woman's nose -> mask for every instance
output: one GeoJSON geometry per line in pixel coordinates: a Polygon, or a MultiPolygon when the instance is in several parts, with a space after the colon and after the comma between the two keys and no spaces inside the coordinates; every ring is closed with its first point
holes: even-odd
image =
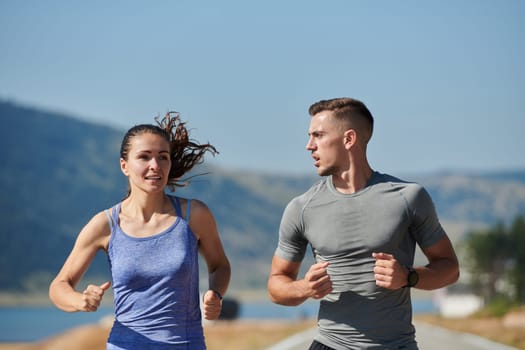
{"type": "Polygon", "coordinates": [[[149,167],[153,169],[157,169],[159,168],[159,164],[158,160],[154,157],[150,160],[149,165],[151,166],[149,167]]]}

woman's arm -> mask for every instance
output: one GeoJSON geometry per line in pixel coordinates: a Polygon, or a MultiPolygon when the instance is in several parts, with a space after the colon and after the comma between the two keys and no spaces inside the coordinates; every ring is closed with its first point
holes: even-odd
{"type": "Polygon", "coordinates": [[[198,200],[192,200],[191,205],[190,226],[199,240],[199,251],[207,265],[209,273],[209,289],[217,291],[222,295],[226,293],[229,283],[231,270],[229,261],[226,255],[218,233],[216,222],[209,208],[202,202],[198,200]]]}
{"type": "Polygon", "coordinates": [[[226,293],[230,281],[231,269],[229,261],[226,255],[218,233],[216,222],[209,208],[202,202],[198,200],[191,200],[190,227],[199,240],[199,252],[204,259],[207,265],[209,276],[209,290],[204,296],[205,306],[204,313],[206,319],[215,319],[219,317],[221,306],[221,298],[226,293]]]}
{"type": "Polygon", "coordinates": [[[101,301],[105,291],[109,288],[111,282],[106,282],[101,285],[90,285],[81,293],[75,290],[76,286],[89,267],[99,249],[106,249],[109,241],[110,229],[107,218],[104,212],[100,212],[91,219],[81,231],[77,238],[73,248],[61,269],[55,278],[51,283],[49,289],[49,296],[52,302],[59,308],[67,312],[84,311],[96,311],[101,301]]]}

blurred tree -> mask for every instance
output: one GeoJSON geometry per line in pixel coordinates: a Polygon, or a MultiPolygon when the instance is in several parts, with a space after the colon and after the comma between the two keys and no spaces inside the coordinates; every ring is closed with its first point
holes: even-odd
{"type": "Polygon", "coordinates": [[[525,217],[521,216],[518,216],[513,223],[510,229],[510,237],[511,245],[509,251],[514,258],[514,263],[510,273],[510,277],[515,290],[515,297],[517,302],[525,303],[525,217]]]}
{"type": "Polygon", "coordinates": [[[496,297],[503,295],[516,302],[525,303],[525,256],[525,220],[524,216],[518,216],[508,230],[500,223],[489,229],[470,232],[466,239],[466,257],[467,267],[471,273],[471,284],[474,290],[482,296],[487,303],[494,301],[496,297]]]}

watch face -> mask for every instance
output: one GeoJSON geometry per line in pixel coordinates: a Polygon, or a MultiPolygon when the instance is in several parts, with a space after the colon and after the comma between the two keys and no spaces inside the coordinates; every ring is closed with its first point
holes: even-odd
{"type": "Polygon", "coordinates": [[[419,279],[418,273],[414,270],[410,270],[408,276],[408,286],[412,287],[416,285],[419,279]]]}

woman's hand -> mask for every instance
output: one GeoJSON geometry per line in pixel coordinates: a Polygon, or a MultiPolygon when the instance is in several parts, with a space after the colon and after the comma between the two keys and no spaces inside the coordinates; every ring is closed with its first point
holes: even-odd
{"type": "Polygon", "coordinates": [[[82,294],[82,301],[79,307],[79,311],[92,312],[96,311],[100,305],[105,292],[110,286],[111,282],[108,281],[98,286],[89,284],[82,294]]]}
{"type": "Polygon", "coordinates": [[[208,290],[203,297],[203,310],[204,318],[208,320],[215,320],[219,318],[222,308],[222,296],[217,292],[212,290],[208,290]]]}

